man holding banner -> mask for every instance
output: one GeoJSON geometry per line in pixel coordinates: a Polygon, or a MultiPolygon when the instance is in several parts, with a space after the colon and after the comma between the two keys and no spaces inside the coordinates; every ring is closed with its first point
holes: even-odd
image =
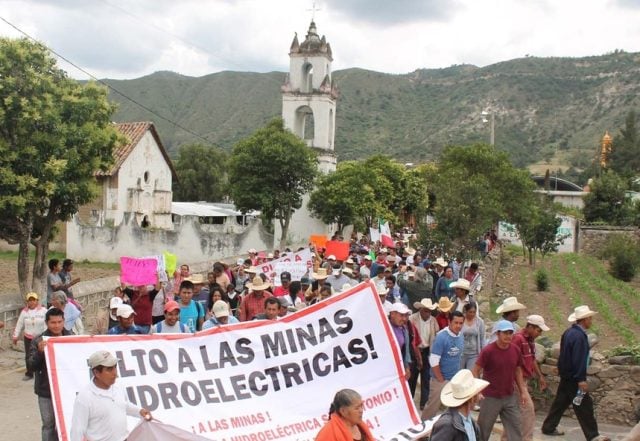
{"type": "Polygon", "coordinates": [[[107,351],[101,350],[92,354],[87,362],[91,370],[92,378],[91,383],[75,397],[70,437],[70,441],[122,441],[126,439],[128,434],[127,425],[127,416],[140,416],[148,420],[152,419],[151,413],[146,409],[135,406],[128,401],[124,390],[114,385],[117,378],[117,365],[118,361],[114,355],[107,351]]]}

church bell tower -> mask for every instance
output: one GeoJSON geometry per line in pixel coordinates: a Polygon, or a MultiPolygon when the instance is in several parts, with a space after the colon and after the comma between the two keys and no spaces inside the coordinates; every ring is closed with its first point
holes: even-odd
{"type": "MultiPolygon", "coordinates": [[[[289,50],[290,70],[286,80],[281,89],[283,102],[282,115],[284,126],[303,140],[309,147],[317,152],[319,172],[326,174],[336,170],[336,156],[334,152],[335,115],[338,92],[332,79],[331,64],[333,60],[331,48],[324,37],[318,35],[315,23],[312,19],[304,41],[300,43],[296,34],[289,50]]],[[[304,196],[301,208],[294,212],[290,224],[288,241],[293,244],[307,243],[311,234],[329,234],[329,227],[320,220],[312,217],[307,207],[309,195],[304,196]]],[[[279,235],[279,227],[276,223],[276,234],[279,235]]]]}
{"type": "Polygon", "coordinates": [[[336,157],[334,151],[334,142],[336,102],[338,95],[337,89],[332,79],[331,64],[333,60],[331,48],[324,36],[320,37],[317,32],[316,25],[312,20],[303,43],[299,43],[297,34],[294,38],[289,51],[290,63],[290,70],[286,81],[282,88],[283,105],[282,112],[285,127],[305,141],[307,145],[318,153],[320,172],[327,173],[336,169],[336,157]]]}

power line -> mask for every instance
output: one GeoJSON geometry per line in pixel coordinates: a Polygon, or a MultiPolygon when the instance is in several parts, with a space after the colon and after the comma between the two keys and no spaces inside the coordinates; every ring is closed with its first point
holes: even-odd
{"type": "Polygon", "coordinates": [[[29,39],[41,45],[59,58],[63,60],[67,63],[97,82],[101,84],[120,96],[145,110],[158,118],[163,120],[184,131],[208,143],[212,142],[205,137],[164,116],[152,109],[127,95],[104,81],[99,79],[89,72],[74,63],[67,58],[33,37],[4,18],[0,16],[0,20],[1,20],[14,29],[29,39]]]}

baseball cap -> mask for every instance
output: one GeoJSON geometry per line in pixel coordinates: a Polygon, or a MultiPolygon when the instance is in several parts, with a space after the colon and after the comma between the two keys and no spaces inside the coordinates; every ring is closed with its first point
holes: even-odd
{"type": "Polygon", "coordinates": [[[291,275],[290,273],[285,271],[280,274],[280,277],[281,281],[291,281],[291,275]]]}
{"type": "Polygon", "coordinates": [[[367,260],[372,261],[372,257],[370,255],[366,255],[364,258],[364,260],[367,260]]]}
{"type": "Polygon", "coordinates": [[[212,312],[215,317],[217,318],[226,316],[227,318],[229,315],[229,307],[226,302],[222,300],[217,300],[214,304],[212,308],[212,312]]]}
{"type": "Polygon", "coordinates": [[[116,317],[117,316],[118,317],[129,318],[132,314],[136,314],[132,307],[131,306],[126,304],[123,304],[117,307],[116,317]]]}
{"type": "Polygon", "coordinates": [[[165,304],[164,309],[165,312],[169,312],[177,309],[180,310],[180,306],[177,301],[173,300],[171,300],[165,304]]]}
{"type": "Polygon", "coordinates": [[[27,301],[33,299],[38,300],[39,298],[38,294],[34,292],[29,292],[28,294],[27,292],[26,299],[27,301]]]}
{"type": "Polygon", "coordinates": [[[402,314],[402,315],[411,313],[411,311],[404,303],[400,302],[395,302],[397,303],[393,303],[393,304],[389,310],[389,312],[396,312],[402,314]]]}
{"type": "Polygon", "coordinates": [[[118,361],[114,355],[108,351],[102,350],[93,353],[89,358],[87,362],[90,368],[95,368],[99,366],[111,367],[116,365],[118,361]]]}
{"type": "Polygon", "coordinates": [[[244,264],[244,259],[241,258],[237,259],[236,264],[236,265],[240,266],[244,264]]]}
{"type": "Polygon", "coordinates": [[[336,260],[336,259],[335,255],[329,255],[327,258],[327,260],[336,260]]]}
{"type": "Polygon", "coordinates": [[[112,309],[117,308],[121,305],[123,304],[123,300],[121,298],[117,297],[112,297],[110,300],[109,305],[109,309],[112,309]]]}
{"type": "Polygon", "coordinates": [[[507,320],[501,320],[495,324],[493,331],[493,333],[500,332],[512,331],[513,333],[515,330],[513,324],[513,323],[507,320]]]}
{"type": "Polygon", "coordinates": [[[544,319],[542,316],[538,315],[530,315],[526,317],[527,323],[540,327],[543,331],[549,331],[550,329],[545,323],[544,319]]]}
{"type": "Polygon", "coordinates": [[[311,283],[309,277],[305,276],[303,276],[300,281],[301,285],[310,285],[311,283]]]}

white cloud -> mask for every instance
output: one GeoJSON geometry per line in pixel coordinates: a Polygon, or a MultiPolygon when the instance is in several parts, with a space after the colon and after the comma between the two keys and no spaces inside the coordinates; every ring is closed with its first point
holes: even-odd
{"type": "MultiPolygon", "coordinates": [[[[315,13],[318,31],[326,36],[334,51],[334,69],[357,67],[387,72],[402,73],[425,67],[434,68],[465,63],[485,65],[523,56],[574,56],[597,55],[617,49],[640,52],[640,0],[482,0],[397,0],[328,0],[318,3],[320,10],[315,13]]],[[[287,69],[289,44],[295,32],[303,39],[311,16],[311,1],[291,0],[185,0],[177,2],[168,0],[102,0],[89,2],[77,0],[0,0],[0,15],[99,77],[131,78],[162,70],[172,70],[186,75],[199,76],[222,70],[265,71],[287,69]]],[[[14,37],[20,34],[0,21],[0,35],[14,37]]],[[[84,78],[83,74],[69,69],[71,76],[84,78]]]]}

